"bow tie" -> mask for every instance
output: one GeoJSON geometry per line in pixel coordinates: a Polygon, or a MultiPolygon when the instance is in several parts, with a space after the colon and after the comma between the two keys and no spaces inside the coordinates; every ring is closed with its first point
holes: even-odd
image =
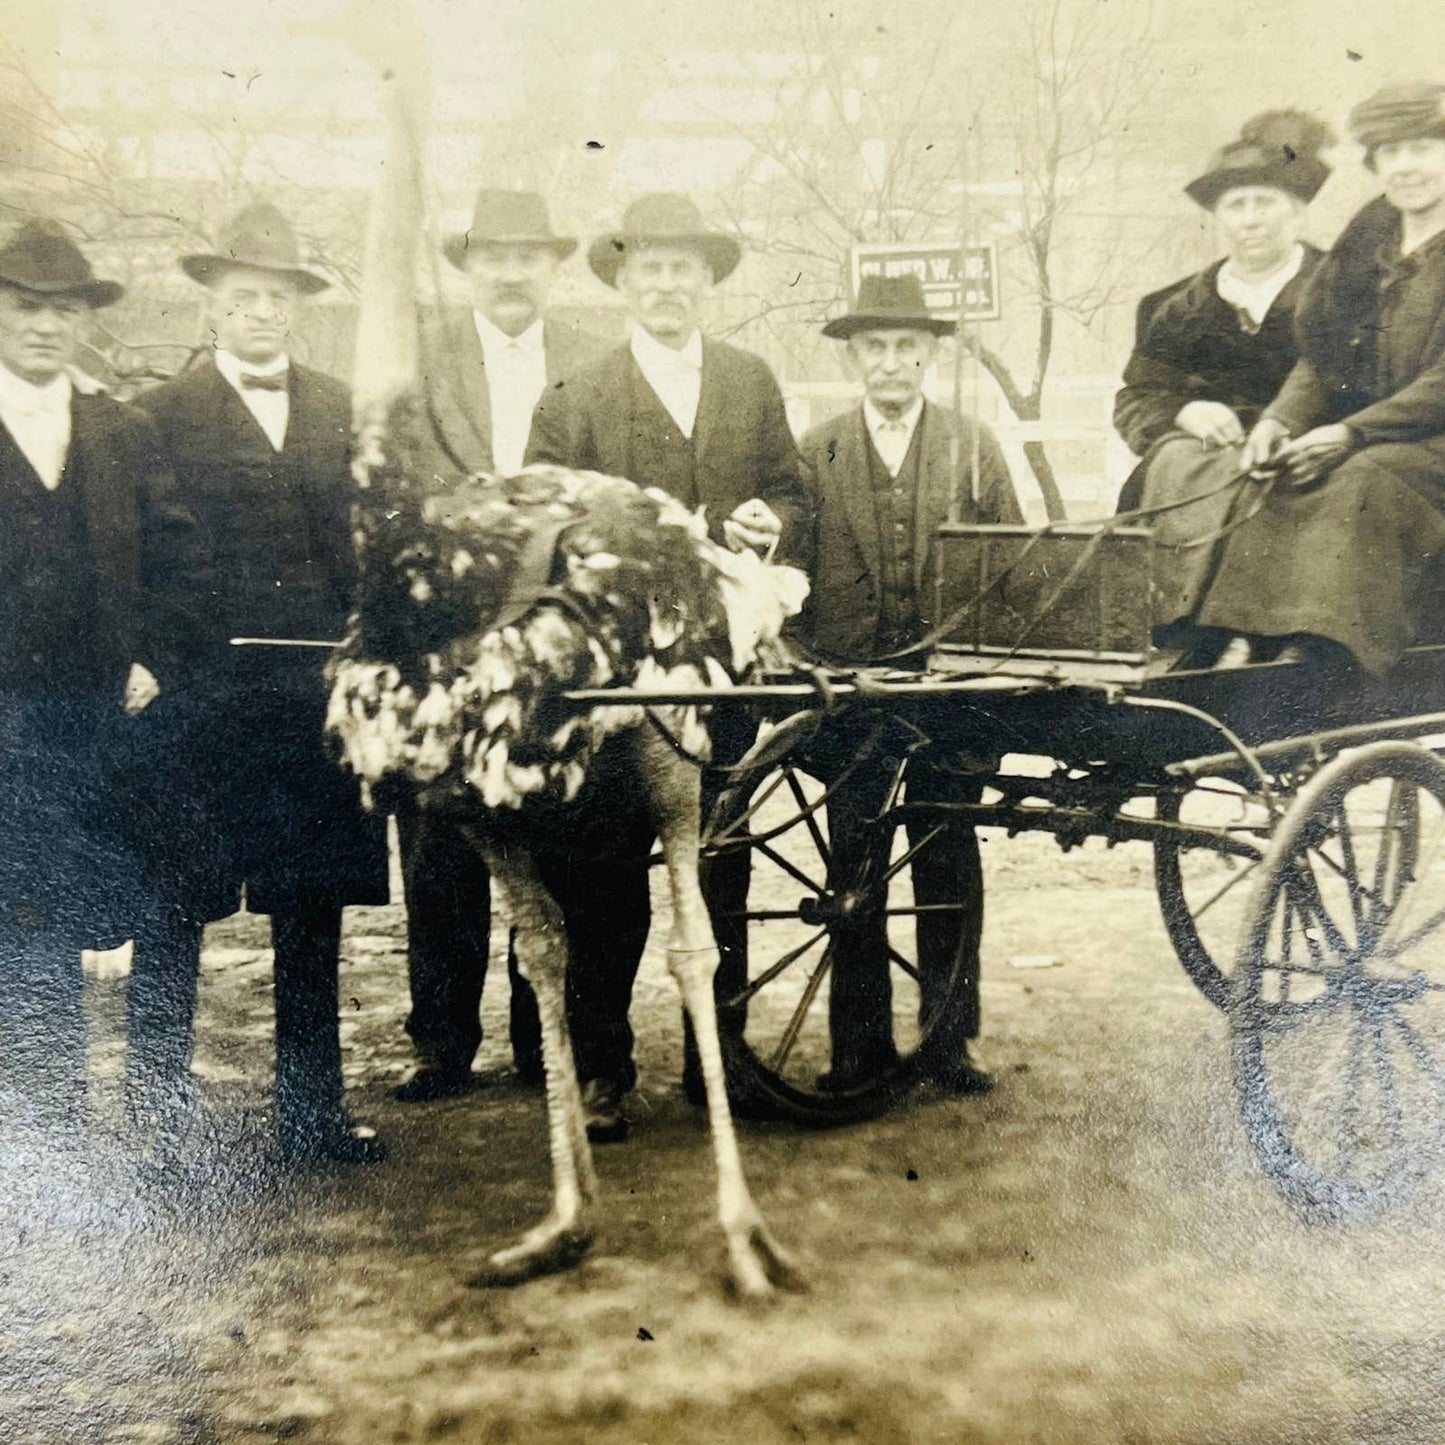
{"type": "Polygon", "coordinates": [[[283,370],[270,374],[259,374],[243,371],[239,373],[240,386],[244,390],[252,389],[281,392],[287,390],[288,378],[288,370],[283,370]]]}
{"type": "Polygon", "coordinates": [[[878,425],[878,432],[885,434],[905,434],[907,430],[907,423],[901,419],[882,419],[878,425]]]}

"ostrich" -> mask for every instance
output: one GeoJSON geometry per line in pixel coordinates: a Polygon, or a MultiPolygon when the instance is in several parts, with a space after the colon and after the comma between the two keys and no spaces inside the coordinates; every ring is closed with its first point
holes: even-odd
{"type": "Polygon", "coordinates": [[[404,788],[421,807],[447,810],[484,858],[540,1008],[554,1199],[549,1216],[514,1244],[491,1255],[473,1284],[511,1284],[574,1264],[592,1243],[596,1183],[563,1006],[566,948],[561,910],[540,881],[535,855],[558,840],[615,835],[619,807],[641,807],[660,840],[673,906],[667,958],[698,1035],[717,1172],[718,1206],[733,1284],[745,1298],[803,1286],[799,1272],[769,1233],[747,1188],[726,1094],[711,983],[718,954],[699,884],[699,761],[707,755],[707,730],[698,706],[574,708],[563,693],[577,687],[724,688],[765,653],[807,592],[801,573],[714,545],[703,520],[670,497],[617,478],[538,467],[507,478],[480,475],[444,499],[427,496],[414,289],[423,205],[419,143],[423,113],[418,39],[389,28],[385,39],[388,149],[369,222],[354,379],[359,597],[348,635],[330,663],[329,733],[377,803],[404,788]]]}

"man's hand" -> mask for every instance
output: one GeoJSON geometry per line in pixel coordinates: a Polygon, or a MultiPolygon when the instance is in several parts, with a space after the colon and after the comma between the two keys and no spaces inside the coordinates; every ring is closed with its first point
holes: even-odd
{"type": "Polygon", "coordinates": [[[1223,403],[1205,400],[1194,400],[1182,407],[1175,417],[1175,425],[1208,445],[1222,447],[1237,444],[1244,440],[1244,429],[1234,411],[1223,403]]]}
{"type": "Polygon", "coordinates": [[[766,503],[759,499],[753,498],[741,504],[723,524],[723,535],[729,547],[736,552],[753,547],[768,556],[779,540],[782,529],[781,520],[766,503]]]}
{"type": "Polygon", "coordinates": [[[1314,428],[1279,449],[1276,460],[1283,467],[1288,484],[1303,490],[1321,481],[1347,458],[1353,449],[1353,438],[1348,425],[1337,423],[1314,428]]]}
{"type": "Polygon", "coordinates": [[[125,685],[123,706],[127,716],[136,716],[142,712],[159,696],[160,688],[155,676],[141,663],[132,663],[125,685]]]}
{"type": "Polygon", "coordinates": [[[1240,467],[1245,473],[1253,474],[1273,467],[1280,449],[1289,440],[1289,429],[1284,423],[1274,418],[1264,417],[1252,429],[1243,447],[1240,458],[1240,467]]]}

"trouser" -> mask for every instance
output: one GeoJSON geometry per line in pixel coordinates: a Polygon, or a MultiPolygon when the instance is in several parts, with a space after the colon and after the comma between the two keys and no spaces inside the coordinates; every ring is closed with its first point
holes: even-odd
{"type": "MultiPolygon", "coordinates": [[[[908,823],[909,846],[919,848],[910,865],[914,900],[917,905],[958,904],[958,912],[921,913],[916,916],[916,944],[920,994],[920,1025],[929,1026],[946,1003],[952,1012],[943,1025],[960,1043],[979,1034],[979,951],[983,919],[983,883],[979,847],[972,825],[952,821],[924,845],[940,819],[925,817],[908,823]],[[959,972],[950,996],[956,966],[959,972]]],[[[830,997],[830,1023],[833,1062],[836,1068],[866,1070],[889,1056],[893,1046],[891,970],[886,921],[881,912],[862,910],[836,935],[830,997]]],[[[828,800],[827,812],[831,855],[830,880],[856,883],[877,833],[874,823],[884,806],[894,772],[880,761],[868,760],[842,781],[828,800]]],[[[932,764],[921,754],[912,761],[906,778],[909,803],[978,801],[982,785],[972,776],[932,764]]],[[[825,782],[838,775],[847,759],[840,756],[811,759],[808,768],[825,782]]]]}
{"type": "MultiPolygon", "coordinates": [[[[488,873],[476,850],[449,820],[409,808],[397,814],[407,912],[408,966],[411,1007],[405,1026],[422,1064],[451,1072],[469,1069],[482,1041],[480,1005],[488,965],[491,903],[488,873]]],[[[534,992],[518,970],[514,950],[508,948],[511,1050],[518,1071],[533,1075],[541,1071],[540,1024],[534,992]]]]}
{"type": "MultiPolygon", "coordinates": [[[[278,1127],[284,1139],[293,1144],[340,1126],[344,1120],[338,1004],[338,972],[342,907],[328,901],[300,901],[272,916],[276,1057],[276,1104],[278,1127]]],[[[174,911],[143,923],[135,941],[129,999],[127,1088],[134,1107],[163,1110],[186,1096],[203,925],[174,911]]]]}
{"type": "MultiPolygon", "coordinates": [[[[57,933],[25,933],[7,928],[0,936],[0,1048],[4,1062],[3,1081],[22,1114],[22,1127],[50,1128],[78,1121],[85,1090],[85,1034],[82,1004],[83,991],[79,948],[73,939],[57,933]]],[[[6,1109],[7,1125],[15,1127],[14,1108],[6,1109]]]]}

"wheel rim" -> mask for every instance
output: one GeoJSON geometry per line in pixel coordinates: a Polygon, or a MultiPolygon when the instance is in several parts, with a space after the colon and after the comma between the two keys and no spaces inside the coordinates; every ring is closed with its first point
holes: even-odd
{"type": "Polygon", "coordinates": [[[1445,1075],[1445,770],[1422,749],[1386,745],[1333,763],[1301,797],[1268,860],[1270,872],[1248,925],[1233,1019],[1237,1080],[1247,1130],[1261,1161],[1288,1198],[1309,1215],[1353,1218],[1389,1206],[1417,1182],[1439,1154],[1445,1075]]]}
{"type": "MultiPolygon", "coordinates": [[[[826,786],[794,760],[738,780],[721,801],[709,837],[726,848],[742,847],[744,827],[752,833],[752,873],[748,898],[749,972],[746,990],[720,999],[724,1006],[746,1002],[748,1015],[742,1048],[734,1050],[734,1065],[748,1072],[750,1083],[800,1118],[842,1118],[874,1112],[894,1099],[945,1045],[942,1035],[947,1008],[922,1021],[915,932],[922,917],[943,922],[963,917],[965,904],[916,904],[911,887],[911,863],[941,841],[941,825],[914,807],[911,839],[906,824],[908,756],[901,750],[892,755],[890,795],[872,827],[862,867],[849,878],[841,878],[833,864],[826,807],[841,778],[826,786]],[[829,1014],[836,958],[853,930],[882,917],[897,1062],[881,1063],[847,1088],[830,1088],[819,1082],[831,1065],[829,1014]]],[[[951,1000],[964,970],[959,957],[942,993],[951,1000]]],[[[866,760],[861,751],[846,774],[866,760]]]]}

